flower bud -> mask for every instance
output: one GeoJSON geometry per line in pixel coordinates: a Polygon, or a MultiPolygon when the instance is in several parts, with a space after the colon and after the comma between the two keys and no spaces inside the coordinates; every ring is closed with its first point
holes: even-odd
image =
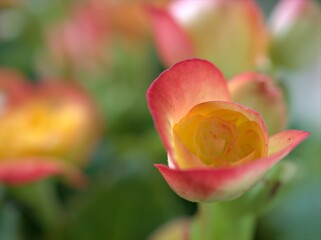
{"type": "Polygon", "coordinates": [[[321,15],[320,6],[312,0],[284,0],[280,1],[271,17],[271,42],[270,51],[271,57],[275,64],[288,68],[295,68],[302,67],[313,61],[321,49],[321,15]]]}
{"type": "Polygon", "coordinates": [[[229,90],[230,90],[233,101],[249,107],[259,112],[262,116],[267,127],[269,133],[274,134],[284,129],[287,123],[288,114],[283,93],[280,87],[276,84],[273,81],[269,76],[263,74],[257,73],[245,73],[237,76],[228,82],[229,90]]]}

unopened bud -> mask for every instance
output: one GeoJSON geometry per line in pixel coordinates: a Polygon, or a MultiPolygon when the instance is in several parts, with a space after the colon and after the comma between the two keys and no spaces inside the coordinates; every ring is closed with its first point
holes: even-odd
{"type": "Polygon", "coordinates": [[[289,68],[298,68],[306,65],[313,61],[316,56],[321,49],[321,14],[320,7],[314,0],[281,0],[272,15],[271,22],[271,26],[272,40],[270,50],[271,57],[275,64],[281,66],[289,68]]]}

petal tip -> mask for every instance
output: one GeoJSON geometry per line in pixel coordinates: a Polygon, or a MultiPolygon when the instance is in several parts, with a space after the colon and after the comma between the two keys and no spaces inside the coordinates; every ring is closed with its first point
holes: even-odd
{"type": "Polygon", "coordinates": [[[293,132],[293,136],[294,136],[296,140],[297,138],[299,142],[303,141],[304,140],[311,135],[311,132],[310,132],[303,130],[289,130],[293,132]]]}
{"type": "Polygon", "coordinates": [[[155,167],[160,171],[165,168],[169,168],[165,165],[163,164],[154,164],[154,168],[155,167]]]}

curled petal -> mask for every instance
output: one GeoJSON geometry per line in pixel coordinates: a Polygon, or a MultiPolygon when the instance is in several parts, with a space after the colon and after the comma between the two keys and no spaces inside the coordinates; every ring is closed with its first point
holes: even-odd
{"type": "Polygon", "coordinates": [[[160,9],[153,7],[148,7],[147,9],[150,16],[152,26],[153,36],[161,57],[164,62],[167,66],[171,66],[175,63],[184,59],[192,57],[194,52],[191,42],[186,33],[181,29],[170,15],[165,9],[160,9]]]}
{"type": "Polygon", "coordinates": [[[257,73],[244,73],[233,78],[228,84],[228,85],[233,101],[249,107],[259,112],[264,120],[270,134],[274,134],[284,129],[287,123],[287,110],[284,98],[283,93],[279,87],[273,82],[273,80],[266,75],[257,73]]]}
{"type": "Polygon", "coordinates": [[[172,169],[164,165],[158,164],[155,165],[159,170],[172,189],[181,197],[190,201],[211,202],[209,201],[231,200],[240,196],[251,187],[276,163],[284,157],[300,143],[309,136],[308,132],[296,130],[287,130],[271,137],[270,140],[269,156],[243,165],[227,168],[214,169],[208,168],[204,168],[189,170],[172,169]]]}
{"type": "MultiPolygon", "coordinates": [[[[250,126],[245,135],[249,136],[248,130],[250,129],[255,131],[255,135],[250,137],[251,138],[247,137],[250,142],[257,141],[254,143],[258,145],[256,152],[260,152],[262,155],[259,156],[266,156],[268,148],[268,136],[266,128],[262,118],[259,113],[251,109],[232,102],[213,101],[209,102],[205,102],[197,105],[189,112],[185,118],[194,119],[199,119],[200,116],[210,116],[213,111],[221,110],[230,111],[229,113],[225,112],[227,118],[226,121],[235,122],[236,125],[238,121],[249,121],[242,124],[250,126]],[[231,112],[237,113],[242,116],[242,120],[240,119],[238,114],[234,116],[232,115],[228,116],[227,114],[231,114],[231,112]],[[257,136],[256,141],[253,136],[257,136]]],[[[186,126],[188,127],[183,127],[183,133],[179,139],[174,129],[175,156],[177,164],[180,169],[207,167],[200,159],[190,152],[186,147],[188,145],[195,145],[195,140],[190,141],[196,136],[194,127],[186,126]],[[190,144],[183,144],[184,141],[190,144]]],[[[224,144],[235,146],[238,143],[237,138],[232,140],[232,144],[224,141],[224,144]]],[[[221,159],[224,163],[220,164],[229,164],[228,159],[221,159]]],[[[228,127],[227,125],[219,125],[223,128],[228,127]]],[[[212,160],[213,156],[211,153],[210,157],[212,160]]],[[[238,137],[240,133],[238,131],[237,135],[238,137]]],[[[244,163],[242,161],[236,164],[244,163]]],[[[245,157],[243,161],[247,161],[245,157]]],[[[233,149],[230,150],[233,152],[233,149]]],[[[248,161],[251,161],[249,158],[248,161]]]]}
{"type": "Polygon", "coordinates": [[[200,103],[210,101],[228,101],[230,98],[228,91],[226,82],[222,74],[214,65],[207,61],[198,59],[189,59],[176,64],[161,74],[153,83],[147,91],[147,97],[148,105],[156,127],[161,137],[163,143],[171,158],[174,159],[172,154],[173,148],[172,144],[173,135],[172,131],[173,125],[186,115],[194,106],[200,103]]]}

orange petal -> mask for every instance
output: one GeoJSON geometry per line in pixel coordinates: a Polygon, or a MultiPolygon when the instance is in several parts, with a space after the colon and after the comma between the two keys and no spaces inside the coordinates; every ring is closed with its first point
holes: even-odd
{"type": "Polygon", "coordinates": [[[172,153],[173,151],[173,126],[191,110],[197,104],[208,101],[229,100],[230,98],[228,91],[226,82],[222,74],[214,65],[207,61],[198,59],[189,59],[176,64],[172,67],[161,74],[151,85],[147,92],[147,97],[148,105],[156,127],[161,137],[161,139],[171,158],[175,161],[172,153]]]}
{"type": "Polygon", "coordinates": [[[190,201],[203,202],[207,202],[227,200],[231,200],[240,196],[246,191],[257,183],[266,172],[275,164],[295,148],[295,147],[309,136],[308,132],[296,130],[288,130],[271,137],[270,141],[269,156],[246,164],[228,168],[213,169],[209,168],[203,168],[187,170],[172,169],[164,165],[157,164],[155,165],[159,170],[171,188],[181,197],[190,201]]]}

